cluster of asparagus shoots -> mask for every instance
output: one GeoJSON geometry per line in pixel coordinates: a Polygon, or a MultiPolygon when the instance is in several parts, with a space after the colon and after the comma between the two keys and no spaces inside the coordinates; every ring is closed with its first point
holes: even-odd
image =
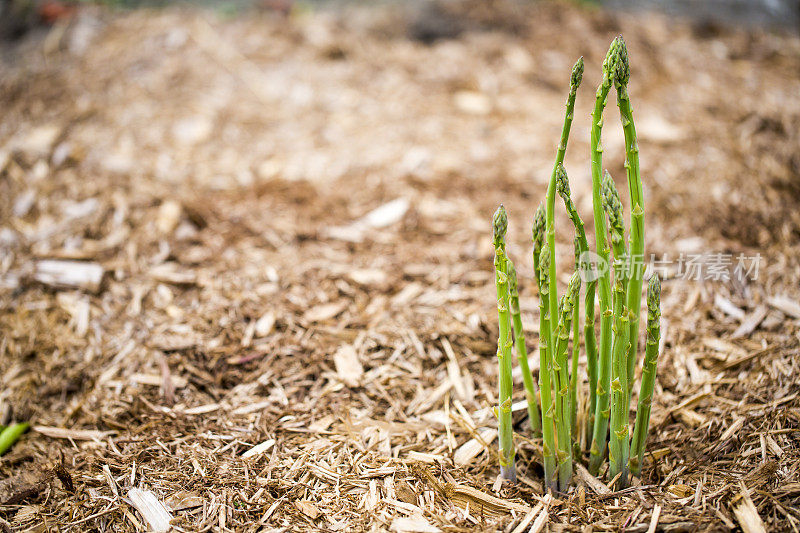
{"type": "Polygon", "coordinates": [[[571,128],[576,96],[583,74],[583,58],[579,59],[573,67],[564,123],[544,206],[540,205],[533,219],[533,263],[540,296],[539,380],[537,392],[529,366],[520,312],[516,271],[504,246],[508,220],[502,204],[493,217],[496,284],[499,321],[498,357],[499,365],[499,405],[498,410],[501,477],[516,480],[512,422],[512,350],[515,350],[522,371],[531,431],[542,439],[544,477],[548,489],[567,491],[573,473],[573,460],[581,460],[587,445],[589,472],[598,475],[608,449],[608,475],[619,489],[628,485],[630,474],[639,478],[645,448],[657,362],[660,333],[660,281],[656,274],[650,278],[647,291],[647,334],[636,418],[632,438],[629,429],[630,401],[638,355],[639,321],[643,280],[644,207],[636,134],[627,87],[630,74],[626,45],[621,36],[614,39],[603,64],[603,73],[592,114],[590,141],[593,209],[597,266],[588,262],[590,252],[583,223],[570,196],[569,181],[563,163],[571,128]],[[625,139],[626,158],[625,163],[631,208],[629,242],[626,247],[623,207],[614,181],[608,172],[602,173],[601,135],[604,109],[613,84],[625,139]],[[565,294],[558,298],[554,219],[556,193],[561,197],[574,227],[575,270],[565,294]],[[585,430],[581,439],[578,421],[578,365],[580,354],[580,295],[582,280],[586,281],[583,334],[589,389],[588,400],[583,401],[585,430]],[[595,295],[599,295],[600,326],[599,345],[595,329],[595,295]]]}

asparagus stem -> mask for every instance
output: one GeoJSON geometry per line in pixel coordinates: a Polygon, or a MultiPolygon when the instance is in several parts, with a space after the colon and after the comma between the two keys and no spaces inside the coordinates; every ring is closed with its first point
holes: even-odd
{"type": "Polygon", "coordinates": [[[571,428],[570,383],[567,356],[570,329],[574,305],[578,298],[580,290],[580,277],[577,272],[571,277],[567,293],[563,295],[559,303],[559,324],[557,330],[557,342],[553,370],[557,390],[556,411],[556,427],[558,442],[557,454],[559,474],[559,488],[562,492],[567,490],[572,474],[572,449],[571,428]]]}
{"type": "Polygon", "coordinates": [[[555,406],[552,396],[552,388],[553,384],[551,379],[552,371],[549,335],[545,333],[550,331],[549,286],[549,267],[550,253],[546,242],[540,251],[539,268],[540,276],[539,280],[540,294],[540,338],[539,347],[540,361],[539,384],[541,403],[543,446],[543,462],[545,487],[553,492],[557,490],[556,480],[555,441],[555,429],[554,424],[555,406]]]}
{"type": "Polygon", "coordinates": [[[527,405],[530,426],[534,436],[539,436],[541,432],[541,420],[537,400],[537,395],[529,365],[525,337],[521,317],[519,301],[518,282],[515,268],[510,258],[506,258],[506,265],[509,288],[509,309],[513,324],[515,347],[523,378],[523,382],[526,393],[527,405]]]}
{"type": "Polygon", "coordinates": [[[508,223],[505,208],[501,205],[494,214],[493,221],[493,239],[495,250],[495,257],[494,261],[499,322],[499,334],[497,351],[499,370],[499,389],[498,426],[501,474],[502,478],[512,481],[516,481],[516,477],[514,465],[515,452],[513,444],[513,434],[511,408],[512,404],[512,366],[511,353],[512,345],[509,308],[508,278],[506,272],[505,236],[508,223]]]}
{"type": "Polygon", "coordinates": [[[629,328],[629,312],[624,306],[624,291],[621,281],[616,280],[614,290],[614,307],[620,309],[620,314],[615,314],[613,327],[614,337],[612,361],[611,402],[611,431],[609,449],[609,476],[613,477],[621,473],[618,483],[619,488],[625,487],[627,483],[626,473],[629,447],[627,384],[627,351],[629,328]]]}
{"type": "Polygon", "coordinates": [[[628,390],[632,388],[634,369],[637,357],[638,345],[638,327],[639,323],[643,277],[644,216],[643,189],[640,172],[638,143],[627,86],[630,76],[630,71],[627,48],[623,39],[620,35],[616,40],[618,43],[619,55],[614,74],[614,83],[617,94],[617,101],[625,139],[626,155],[625,165],[629,189],[631,211],[630,234],[630,260],[629,279],[626,294],[626,305],[632,313],[629,336],[631,345],[628,353],[627,360],[629,381],[628,390]]]}
{"type": "Polygon", "coordinates": [[[657,364],[660,336],[660,296],[661,288],[659,276],[655,273],[650,279],[648,286],[647,303],[648,307],[646,347],[636,419],[631,446],[629,465],[630,472],[633,476],[640,477],[649,423],[652,398],[657,369],[657,364]]]}
{"type": "Polygon", "coordinates": [[[619,41],[618,37],[611,44],[603,65],[603,79],[597,90],[595,104],[591,117],[591,133],[590,137],[592,188],[596,249],[604,269],[600,274],[599,283],[601,322],[600,347],[598,355],[598,368],[597,397],[592,442],[590,450],[590,472],[594,475],[598,474],[605,452],[608,426],[611,355],[611,321],[612,317],[610,276],[607,268],[609,253],[606,237],[606,223],[601,195],[601,180],[602,158],[601,133],[603,122],[603,113],[619,53],[619,41]]]}
{"type": "Polygon", "coordinates": [[[4,428],[0,434],[0,455],[4,454],[20,437],[30,426],[28,423],[18,423],[4,428]]]}
{"type": "MultiPolygon", "coordinates": [[[[549,293],[549,308],[551,316],[555,318],[557,314],[557,296],[555,246],[554,215],[556,180],[558,169],[562,166],[566,150],[574,114],[574,107],[577,91],[582,79],[584,66],[582,57],[577,60],[573,67],[570,80],[570,88],[566,104],[565,116],[560,140],[557,150],[556,157],[548,188],[546,210],[546,236],[550,254],[549,293]]],[[[549,334],[554,344],[557,324],[551,324],[551,329],[549,334]]]]}
{"type": "Polygon", "coordinates": [[[597,385],[598,381],[597,370],[597,348],[595,332],[595,297],[597,282],[593,276],[586,278],[593,280],[587,283],[585,298],[585,312],[584,337],[587,365],[587,371],[589,383],[589,404],[586,431],[586,442],[587,446],[591,443],[595,417],[595,412],[597,401],[597,385]]]}
{"type": "MultiPolygon", "coordinates": [[[[568,176],[562,164],[557,168],[557,191],[563,200],[568,214],[575,229],[575,249],[576,271],[580,272],[583,270],[585,277],[588,281],[586,292],[586,323],[584,327],[584,334],[586,338],[587,364],[587,372],[589,376],[590,390],[590,420],[593,419],[596,397],[596,342],[594,328],[594,298],[596,283],[595,279],[581,263],[583,257],[588,250],[588,244],[583,223],[571,198],[568,176]]],[[[579,322],[580,308],[579,301],[575,304],[573,324],[573,371],[571,375],[573,381],[577,381],[577,359],[579,351],[579,322]]],[[[573,399],[572,406],[573,440],[579,441],[577,431],[577,383],[575,383],[572,394],[573,399]]]]}
{"type": "Polygon", "coordinates": [[[544,243],[545,221],[545,209],[544,204],[540,203],[535,213],[532,229],[533,251],[534,277],[538,286],[540,279],[540,273],[539,269],[540,255],[544,243]]]}
{"type": "MultiPolygon", "coordinates": [[[[577,414],[578,398],[577,392],[578,388],[578,365],[580,353],[580,298],[576,297],[574,303],[572,321],[572,355],[570,371],[570,406],[571,434],[573,450],[573,456],[580,457],[580,439],[578,429],[578,418],[577,414]]],[[[579,263],[581,255],[580,244],[578,237],[574,238],[575,260],[576,266],[575,274],[580,277],[580,270],[579,263]]]]}
{"type": "MultiPolygon", "coordinates": [[[[614,279],[621,281],[623,288],[623,295],[627,280],[627,274],[626,269],[628,256],[624,240],[624,227],[623,208],[617,188],[613,179],[607,169],[604,174],[601,189],[604,209],[608,218],[609,231],[611,247],[614,255],[614,279]]],[[[615,309],[615,315],[619,313],[615,309]]]]}

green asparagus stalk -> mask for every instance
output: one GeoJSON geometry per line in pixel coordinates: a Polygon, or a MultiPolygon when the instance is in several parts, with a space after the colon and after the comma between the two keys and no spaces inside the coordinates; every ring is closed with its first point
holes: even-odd
{"type": "Polygon", "coordinates": [[[638,143],[627,86],[630,76],[630,69],[627,49],[623,39],[620,35],[617,39],[619,53],[614,75],[614,83],[617,94],[617,101],[625,139],[626,155],[625,165],[629,189],[631,211],[630,234],[630,264],[628,286],[626,292],[626,305],[632,313],[630,325],[630,347],[627,358],[629,382],[628,391],[632,388],[638,348],[638,333],[643,279],[644,229],[644,216],[643,189],[640,172],[638,143]]]}
{"type": "Polygon", "coordinates": [[[559,303],[559,322],[556,338],[556,354],[554,359],[553,374],[556,384],[557,395],[556,402],[556,429],[558,441],[557,455],[559,474],[559,487],[560,491],[566,491],[572,476],[572,446],[571,429],[570,382],[567,355],[570,329],[573,316],[573,309],[579,296],[580,288],[580,275],[576,271],[570,279],[567,293],[562,296],[559,303]]]}
{"type": "Polygon", "coordinates": [[[597,345],[595,331],[595,298],[597,282],[593,273],[589,271],[588,267],[582,267],[589,281],[586,288],[585,301],[584,339],[587,364],[587,372],[589,384],[589,402],[586,433],[586,444],[590,445],[592,438],[597,400],[598,368],[597,345]]]}
{"type": "Polygon", "coordinates": [[[20,437],[31,426],[27,423],[18,423],[4,428],[0,434],[0,455],[4,454],[20,437]]]}
{"type": "MultiPolygon", "coordinates": [[[[555,322],[557,315],[557,296],[556,273],[555,244],[554,217],[556,179],[559,167],[563,165],[564,158],[574,114],[574,106],[578,88],[581,82],[584,68],[582,57],[577,60],[573,67],[570,80],[570,88],[566,104],[566,108],[561,137],[557,150],[556,158],[548,188],[546,210],[546,237],[550,253],[549,294],[549,307],[551,315],[555,322]]],[[[555,341],[555,331],[558,324],[551,324],[550,336],[553,342],[555,341]]]]}
{"type": "Polygon", "coordinates": [[[493,221],[493,241],[495,249],[495,257],[494,261],[499,322],[499,334],[497,351],[499,370],[499,390],[498,427],[500,454],[501,478],[516,482],[515,464],[514,466],[515,452],[513,442],[512,413],[511,415],[513,385],[512,380],[512,361],[511,357],[512,342],[509,309],[509,302],[508,279],[506,272],[505,235],[508,223],[505,208],[501,205],[494,214],[493,221]]]}
{"type": "MultiPolygon", "coordinates": [[[[540,261],[540,254],[544,243],[545,221],[545,210],[544,206],[541,202],[535,212],[532,229],[533,251],[534,277],[538,286],[540,279],[539,263],[540,261]]],[[[539,290],[541,295],[541,286],[539,290]]]]}
{"type": "Polygon", "coordinates": [[[656,375],[660,336],[660,298],[661,286],[658,274],[654,274],[650,279],[648,286],[647,301],[648,310],[646,347],[636,419],[631,446],[629,465],[630,472],[633,476],[640,477],[649,423],[652,398],[656,375]]]}
{"type": "MultiPolygon", "coordinates": [[[[598,372],[597,397],[592,442],[590,450],[590,472],[597,476],[605,454],[609,414],[609,397],[611,362],[612,320],[610,276],[607,268],[598,276],[601,318],[600,348],[598,354],[598,372]]],[[[596,246],[597,253],[603,265],[608,265],[609,249],[606,240],[606,223],[601,194],[602,149],[601,142],[601,134],[603,123],[603,112],[618,60],[620,41],[617,37],[612,43],[603,64],[603,78],[596,94],[596,99],[592,115],[590,142],[591,156],[592,193],[596,246]]]]}
{"type": "Polygon", "coordinates": [[[523,382],[526,393],[527,406],[530,426],[534,435],[538,437],[541,432],[541,420],[536,391],[529,365],[525,337],[521,317],[519,301],[518,282],[515,268],[510,258],[506,258],[506,264],[509,287],[509,310],[512,318],[516,353],[523,376],[523,382]]]}
{"type": "Polygon", "coordinates": [[[624,307],[624,290],[621,281],[616,280],[614,290],[614,306],[621,311],[614,316],[614,338],[612,359],[611,404],[611,430],[609,448],[609,476],[613,477],[621,473],[618,483],[619,488],[627,485],[626,473],[629,448],[628,413],[627,388],[627,351],[629,328],[629,312],[624,307]]]}
{"type": "MultiPolygon", "coordinates": [[[[593,418],[596,401],[597,367],[596,341],[594,329],[594,304],[596,280],[581,264],[582,259],[588,250],[588,244],[584,224],[578,213],[571,196],[568,177],[563,165],[558,165],[556,189],[564,202],[566,209],[575,229],[575,249],[576,271],[584,271],[584,276],[588,281],[586,291],[586,322],[584,328],[585,341],[587,356],[587,373],[589,377],[590,393],[590,422],[593,418]]],[[[573,439],[578,443],[577,422],[577,359],[579,352],[579,321],[580,309],[579,302],[575,303],[573,323],[573,371],[571,375],[571,384],[573,401],[572,406],[573,439]]]]}
{"type": "MultiPolygon", "coordinates": [[[[572,354],[570,372],[570,401],[571,433],[573,449],[573,456],[580,457],[580,439],[578,429],[578,417],[577,413],[578,401],[578,367],[580,352],[580,299],[576,297],[573,308],[572,327],[572,354]]],[[[575,272],[580,278],[580,266],[581,248],[577,235],[574,240],[575,272]]]]}
{"type": "Polygon", "coordinates": [[[555,412],[555,404],[552,396],[553,384],[551,379],[552,373],[550,342],[550,336],[546,334],[550,329],[549,288],[549,269],[550,253],[546,242],[540,252],[539,268],[540,276],[539,282],[540,292],[540,338],[539,347],[540,361],[539,384],[541,403],[543,446],[543,463],[545,484],[546,488],[554,492],[557,490],[556,475],[556,462],[555,453],[556,449],[554,420],[555,412]]]}
{"type": "Polygon", "coordinates": [[[614,279],[622,282],[624,291],[627,275],[626,269],[627,263],[627,252],[624,240],[624,227],[623,208],[617,188],[613,179],[606,169],[601,186],[601,191],[604,209],[608,218],[609,231],[611,247],[614,255],[614,279]]]}

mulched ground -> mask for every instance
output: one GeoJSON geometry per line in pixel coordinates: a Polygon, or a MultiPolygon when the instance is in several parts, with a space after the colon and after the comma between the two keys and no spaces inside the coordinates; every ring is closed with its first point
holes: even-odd
{"type": "MultiPolygon", "coordinates": [[[[752,504],[770,531],[799,531],[800,509],[800,39],[641,15],[632,17],[556,4],[473,3],[420,15],[390,7],[296,14],[256,13],[227,20],[203,11],[80,12],[47,32],[4,47],[0,72],[0,420],[30,420],[35,427],[0,462],[0,529],[19,531],[144,531],[146,522],[131,504],[129,488],[149,489],[170,508],[178,531],[396,530],[405,531],[515,530],[537,502],[547,511],[536,527],[565,530],[671,531],[725,531],[743,527],[736,513],[752,504]],[[618,493],[581,479],[569,494],[542,500],[539,446],[518,423],[519,484],[495,484],[496,325],[489,218],[500,201],[510,210],[509,250],[521,273],[523,315],[534,355],[539,301],[531,276],[529,223],[549,178],[571,63],[582,54],[587,65],[567,159],[576,205],[589,222],[588,116],[606,47],[618,32],[628,41],[633,71],[630,90],[637,118],[646,195],[648,252],[665,259],[663,346],[643,480],[636,488],[618,493]],[[101,285],[56,286],[42,276],[46,258],[102,265],[101,285]],[[741,253],[747,268],[759,256],[758,270],[733,277],[741,253]]],[[[608,102],[605,164],[622,185],[623,142],[614,102],[608,102]]],[[[564,282],[572,251],[569,220],[559,212],[558,250],[564,282]]]]}

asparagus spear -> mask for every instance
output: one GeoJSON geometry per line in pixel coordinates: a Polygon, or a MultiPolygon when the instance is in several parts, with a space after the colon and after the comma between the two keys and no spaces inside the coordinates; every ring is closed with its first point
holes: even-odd
{"type": "MultiPolygon", "coordinates": [[[[594,326],[594,304],[596,280],[586,272],[587,285],[585,298],[586,318],[584,329],[585,343],[587,355],[587,373],[589,377],[590,397],[590,417],[589,421],[593,420],[596,401],[596,387],[597,383],[596,364],[597,359],[594,326]]],[[[571,197],[568,177],[563,165],[559,165],[557,176],[557,191],[563,200],[568,214],[575,228],[575,249],[576,271],[582,270],[581,259],[588,250],[588,244],[585,232],[584,224],[577,211],[571,197]]],[[[573,327],[574,331],[573,338],[573,365],[572,380],[576,381],[577,359],[579,351],[579,302],[576,302],[574,310],[573,327]]],[[[572,403],[573,439],[579,441],[577,437],[577,387],[576,382],[572,395],[574,399],[572,403]]]]}
{"type": "Polygon", "coordinates": [[[550,344],[550,336],[546,334],[550,329],[549,288],[549,280],[550,270],[549,265],[550,253],[546,242],[541,250],[539,262],[540,312],[540,340],[539,345],[540,361],[539,384],[541,403],[543,446],[543,462],[545,485],[548,490],[556,491],[557,487],[556,482],[555,439],[554,424],[555,406],[552,395],[552,370],[550,344]]]}
{"type": "Polygon", "coordinates": [[[495,249],[495,257],[494,261],[499,321],[499,335],[497,352],[499,369],[499,389],[498,426],[500,453],[501,478],[516,482],[515,464],[514,466],[515,450],[513,444],[513,434],[511,408],[512,404],[512,368],[511,351],[512,345],[509,308],[508,278],[506,272],[505,236],[508,223],[505,209],[502,204],[493,215],[493,241],[495,249]]]}
{"type": "MultiPolygon", "coordinates": [[[[538,286],[540,280],[539,263],[541,250],[544,242],[545,223],[545,210],[544,205],[540,203],[535,213],[532,229],[533,249],[534,276],[538,286]]],[[[541,293],[541,286],[540,288],[540,295],[541,293]]]]}
{"type": "Polygon", "coordinates": [[[511,258],[506,258],[506,264],[509,287],[509,310],[512,318],[516,353],[523,376],[523,382],[526,394],[529,422],[534,435],[538,436],[541,432],[541,420],[537,400],[537,395],[529,365],[526,345],[520,310],[517,274],[511,258]]]}
{"type": "Polygon", "coordinates": [[[629,382],[628,391],[632,388],[634,369],[637,357],[638,343],[638,334],[643,278],[644,215],[643,190],[640,172],[638,143],[627,86],[630,76],[630,69],[627,49],[623,39],[620,35],[617,39],[619,53],[614,74],[614,83],[617,94],[617,103],[623,128],[626,150],[626,158],[625,165],[629,189],[631,211],[630,234],[630,276],[626,293],[626,304],[632,313],[630,328],[630,347],[627,358],[629,382]]]}
{"type": "Polygon", "coordinates": [[[614,337],[612,361],[611,402],[611,429],[609,449],[609,476],[613,477],[621,473],[618,483],[619,488],[626,486],[627,482],[626,473],[629,448],[627,384],[627,351],[629,328],[629,312],[624,307],[624,289],[620,280],[616,280],[614,290],[614,306],[621,311],[614,316],[614,337]]]}
{"type": "MultiPolygon", "coordinates": [[[[566,109],[561,138],[557,150],[556,158],[548,187],[546,210],[546,236],[550,254],[549,291],[549,308],[551,316],[555,319],[557,315],[557,295],[554,222],[554,215],[556,180],[558,169],[563,163],[573,119],[575,101],[578,88],[581,82],[584,68],[582,57],[577,60],[573,67],[570,80],[570,88],[566,104],[566,109]]],[[[556,324],[551,324],[550,336],[554,342],[556,324]]]]}
{"type": "Polygon", "coordinates": [[[31,426],[27,423],[18,423],[4,428],[0,434],[0,455],[4,454],[20,437],[31,426]]]}
{"type": "Polygon", "coordinates": [[[610,241],[614,256],[614,279],[622,282],[624,291],[627,275],[626,269],[627,251],[624,242],[624,230],[623,207],[614,180],[606,169],[601,186],[601,192],[603,200],[603,206],[608,218],[610,241]]]}
{"type": "Polygon", "coordinates": [[[630,473],[636,477],[640,476],[648,430],[653,391],[657,369],[657,364],[660,336],[660,298],[661,286],[658,274],[654,274],[650,279],[648,286],[647,303],[648,307],[647,330],[647,339],[636,419],[631,446],[629,465],[630,473]]]}
{"type": "MultiPolygon", "coordinates": [[[[599,276],[599,286],[601,321],[600,348],[598,354],[598,372],[597,397],[592,442],[590,450],[590,473],[597,475],[605,453],[609,413],[609,396],[611,361],[611,321],[612,317],[610,276],[607,269],[599,276]]],[[[601,261],[608,265],[609,250],[606,240],[606,224],[601,195],[601,180],[602,158],[601,133],[603,122],[602,116],[618,60],[620,41],[617,37],[612,43],[603,64],[603,78],[597,91],[595,104],[591,117],[591,133],[590,137],[594,224],[595,228],[596,249],[601,261]]]]}
{"type": "MultiPolygon", "coordinates": [[[[580,457],[580,439],[578,431],[578,420],[577,413],[578,397],[577,393],[578,387],[578,365],[580,353],[580,299],[576,297],[573,308],[572,327],[572,355],[570,371],[570,406],[571,434],[573,449],[573,455],[580,457]]],[[[577,235],[574,240],[575,272],[580,278],[580,268],[579,264],[581,255],[580,243],[577,235]]]]}
{"type": "Polygon", "coordinates": [[[570,329],[574,306],[578,298],[580,290],[580,276],[576,271],[570,279],[567,293],[562,296],[559,303],[559,322],[556,338],[557,342],[555,356],[553,364],[553,375],[556,381],[557,398],[556,403],[556,427],[558,442],[557,454],[559,474],[559,487],[561,491],[566,491],[572,476],[572,456],[570,386],[569,372],[567,364],[567,354],[570,329]]]}

